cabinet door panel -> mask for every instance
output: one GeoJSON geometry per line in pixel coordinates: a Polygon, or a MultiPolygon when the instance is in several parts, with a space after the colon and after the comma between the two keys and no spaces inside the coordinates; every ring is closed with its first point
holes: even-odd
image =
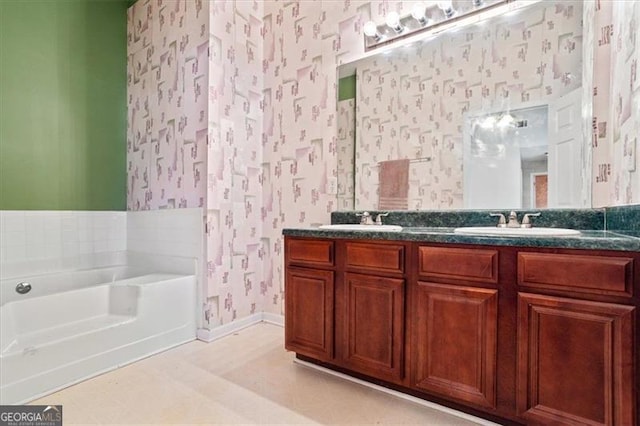
{"type": "Polygon", "coordinates": [[[482,406],[494,408],[496,403],[497,308],[498,290],[447,285],[424,282],[418,282],[414,296],[414,303],[412,315],[413,342],[411,383],[413,387],[482,406]]]}
{"type": "Polygon", "coordinates": [[[327,271],[289,267],[286,274],[285,291],[285,345],[286,349],[323,360],[330,360],[333,356],[334,279],[333,272],[327,271]]]}
{"type": "Polygon", "coordinates": [[[346,363],[355,370],[378,377],[392,379],[400,379],[402,375],[402,367],[404,332],[404,280],[371,276],[351,273],[346,273],[345,277],[347,301],[346,306],[346,363]]]}
{"type": "Polygon", "coordinates": [[[634,424],[633,365],[633,325],[634,307],[531,294],[519,293],[518,298],[518,363],[517,404],[519,415],[530,421],[546,423],[605,425],[621,425],[634,424]]]}

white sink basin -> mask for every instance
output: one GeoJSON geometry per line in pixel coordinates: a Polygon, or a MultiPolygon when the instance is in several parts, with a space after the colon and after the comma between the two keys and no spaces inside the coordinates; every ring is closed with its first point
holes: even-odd
{"type": "Polygon", "coordinates": [[[454,232],[459,234],[474,235],[505,236],[530,236],[534,237],[557,236],[571,236],[580,235],[579,231],[570,229],[560,228],[509,228],[487,227],[464,227],[460,228],[456,228],[454,232]]]}
{"type": "Polygon", "coordinates": [[[321,225],[318,229],[334,230],[357,231],[367,231],[390,232],[398,232],[402,230],[402,226],[392,225],[372,225],[350,224],[333,224],[331,225],[321,225]]]}

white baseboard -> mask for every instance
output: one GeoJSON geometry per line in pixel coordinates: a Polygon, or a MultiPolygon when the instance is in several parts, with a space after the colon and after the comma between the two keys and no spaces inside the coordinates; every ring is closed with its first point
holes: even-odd
{"type": "Polygon", "coordinates": [[[284,317],[283,315],[266,312],[261,313],[263,314],[262,321],[267,323],[284,327],[284,317]]]}
{"type": "Polygon", "coordinates": [[[391,389],[368,382],[318,365],[294,358],[294,363],[310,368],[318,370],[355,383],[383,392],[408,401],[460,418],[471,421],[483,426],[500,426],[499,424],[438,404],[425,400],[391,389]]]}
{"type": "Polygon", "coordinates": [[[240,330],[262,322],[280,326],[284,326],[284,316],[265,312],[260,312],[238,320],[217,327],[212,329],[198,329],[196,335],[198,340],[206,342],[211,342],[234,333],[240,330]]]}

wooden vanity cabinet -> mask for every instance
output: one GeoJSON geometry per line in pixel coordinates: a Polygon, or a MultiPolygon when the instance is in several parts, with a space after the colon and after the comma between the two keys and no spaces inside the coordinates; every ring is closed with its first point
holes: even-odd
{"type": "Polygon", "coordinates": [[[572,425],[638,425],[640,373],[640,328],[637,323],[637,311],[640,305],[640,253],[443,244],[393,241],[318,239],[285,237],[286,290],[285,334],[286,348],[328,366],[411,394],[509,424],[572,425]]]}

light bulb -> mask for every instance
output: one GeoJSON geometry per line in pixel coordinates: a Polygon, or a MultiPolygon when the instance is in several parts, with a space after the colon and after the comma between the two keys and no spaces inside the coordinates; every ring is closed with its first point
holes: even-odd
{"type": "Polygon", "coordinates": [[[400,22],[400,18],[398,13],[394,11],[392,11],[387,14],[386,19],[386,24],[397,33],[398,33],[402,32],[404,28],[402,24],[400,22]]]}
{"type": "Polygon", "coordinates": [[[364,25],[363,30],[365,35],[369,36],[370,37],[374,37],[377,33],[377,28],[376,24],[372,21],[367,21],[364,25]]]}
{"type": "Polygon", "coordinates": [[[364,24],[363,31],[366,36],[373,38],[377,41],[380,40],[381,36],[377,29],[376,25],[373,21],[369,21],[364,24]]]}
{"type": "Polygon", "coordinates": [[[444,13],[447,18],[449,18],[454,15],[455,11],[453,8],[451,0],[442,0],[438,1],[438,6],[444,13]]]}
{"type": "Polygon", "coordinates": [[[418,2],[413,5],[411,13],[412,17],[418,21],[421,25],[425,25],[426,24],[428,20],[426,16],[426,5],[422,2],[418,2]]]}

